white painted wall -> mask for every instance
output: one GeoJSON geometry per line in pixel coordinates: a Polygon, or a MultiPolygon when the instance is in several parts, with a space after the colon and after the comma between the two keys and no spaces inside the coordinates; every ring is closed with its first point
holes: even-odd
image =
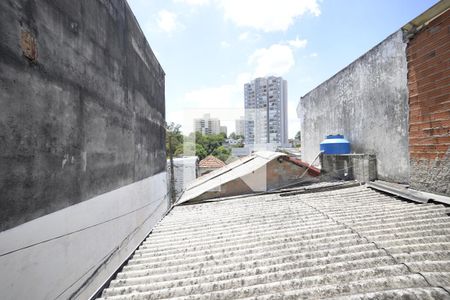
{"type": "Polygon", "coordinates": [[[0,233],[0,299],[68,299],[75,291],[80,290],[74,298],[85,299],[90,297],[145,237],[169,208],[167,193],[166,173],[162,172],[156,175],[98,196],[88,200],[34,220],[0,233]],[[52,240],[9,254],[4,254],[48,239],[52,240]],[[112,254],[106,264],[102,264],[110,254],[112,254]],[[98,271],[89,279],[100,265],[98,271]]]}
{"type": "MultiPolygon", "coordinates": [[[[188,156],[190,157],[173,158],[174,167],[174,171],[175,191],[177,197],[182,193],[188,184],[189,184],[197,178],[198,160],[198,156],[188,156]]],[[[170,181],[170,160],[167,160],[168,181],[170,181]]]]}

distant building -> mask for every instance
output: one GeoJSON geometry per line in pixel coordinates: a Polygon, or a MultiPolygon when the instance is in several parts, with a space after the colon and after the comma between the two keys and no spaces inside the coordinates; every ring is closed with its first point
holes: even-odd
{"type": "Polygon", "coordinates": [[[236,139],[230,138],[229,138],[225,140],[226,144],[231,145],[242,145],[243,143],[243,139],[241,138],[236,139]]]}
{"type": "Polygon", "coordinates": [[[287,81],[279,77],[269,76],[271,77],[258,78],[244,85],[245,103],[245,128],[244,133],[246,144],[277,144],[282,145],[288,143],[287,116],[287,81]]]}
{"type": "Polygon", "coordinates": [[[252,151],[252,149],[248,147],[244,147],[242,148],[231,148],[231,156],[240,157],[244,157],[250,155],[252,151]]]}
{"type": "Polygon", "coordinates": [[[245,137],[245,118],[246,117],[242,116],[237,120],[235,120],[235,133],[236,135],[240,135],[245,137]]]}
{"type": "MultiPolygon", "coordinates": [[[[220,120],[216,118],[212,118],[211,119],[210,114],[204,114],[203,118],[198,118],[194,119],[194,128],[195,132],[199,132],[205,135],[206,134],[218,134],[220,133],[222,129],[220,125],[220,120]]],[[[225,126],[225,130],[226,132],[226,128],[225,126]]]]}
{"type": "Polygon", "coordinates": [[[220,126],[220,133],[225,133],[223,134],[227,135],[227,127],[225,126],[220,126]]]}

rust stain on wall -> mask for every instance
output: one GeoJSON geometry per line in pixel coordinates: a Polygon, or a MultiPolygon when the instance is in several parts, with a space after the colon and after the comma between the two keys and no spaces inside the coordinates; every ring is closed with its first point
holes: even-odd
{"type": "Polygon", "coordinates": [[[36,40],[34,36],[28,31],[21,31],[21,36],[20,43],[22,50],[24,56],[33,62],[37,61],[37,51],[36,40]]]}

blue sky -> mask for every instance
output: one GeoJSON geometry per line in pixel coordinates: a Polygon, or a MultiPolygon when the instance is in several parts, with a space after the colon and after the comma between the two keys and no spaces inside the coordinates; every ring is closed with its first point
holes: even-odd
{"type": "Polygon", "coordinates": [[[434,4],[435,0],[239,0],[128,0],[149,43],[166,73],[166,121],[181,124],[183,133],[192,132],[192,119],[206,113],[221,120],[222,125],[226,125],[230,134],[234,129],[234,120],[244,114],[243,84],[258,76],[272,75],[281,76],[288,81],[288,93],[289,137],[293,137],[299,129],[299,121],[296,115],[296,108],[300,97],[330,77],[434,4]]]}

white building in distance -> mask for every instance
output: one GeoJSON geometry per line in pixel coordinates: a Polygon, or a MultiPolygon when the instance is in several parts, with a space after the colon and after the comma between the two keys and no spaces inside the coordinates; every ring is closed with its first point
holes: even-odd
{"type": "Polygon", "coordinates": [[[235,120],[235,134],[238,135],[245,136],[245,117],[243,116],[242,115],[239,119],[235,120]]]}
{"type": "Polygon", "coordinates": [[[220,124],[220,120],[216,118],[211,118],[210,114],[204,114],[203,118],[198,118],[194,119],[194,131],[202,133],[203,135],[210,134],[218,134],[222,132],[226,134],[227,132],[227,127],[225,126],[221,126],[220,124]]]}
{"type": "Polygon", "coordinates": [[[267,144],[284,145],[288,143],[287,112],[287,81],[279,77],[270,76],[256,79],[244,85],[245,103],[245,139],[246,145],[256,144],[260,145],[267,144]]]}
{"type": "Polygon", "coordinates": [[[225,133],[223,134],[227,135],[227,127],[225,126],[220,126],[220,133],[225,133]]]}

